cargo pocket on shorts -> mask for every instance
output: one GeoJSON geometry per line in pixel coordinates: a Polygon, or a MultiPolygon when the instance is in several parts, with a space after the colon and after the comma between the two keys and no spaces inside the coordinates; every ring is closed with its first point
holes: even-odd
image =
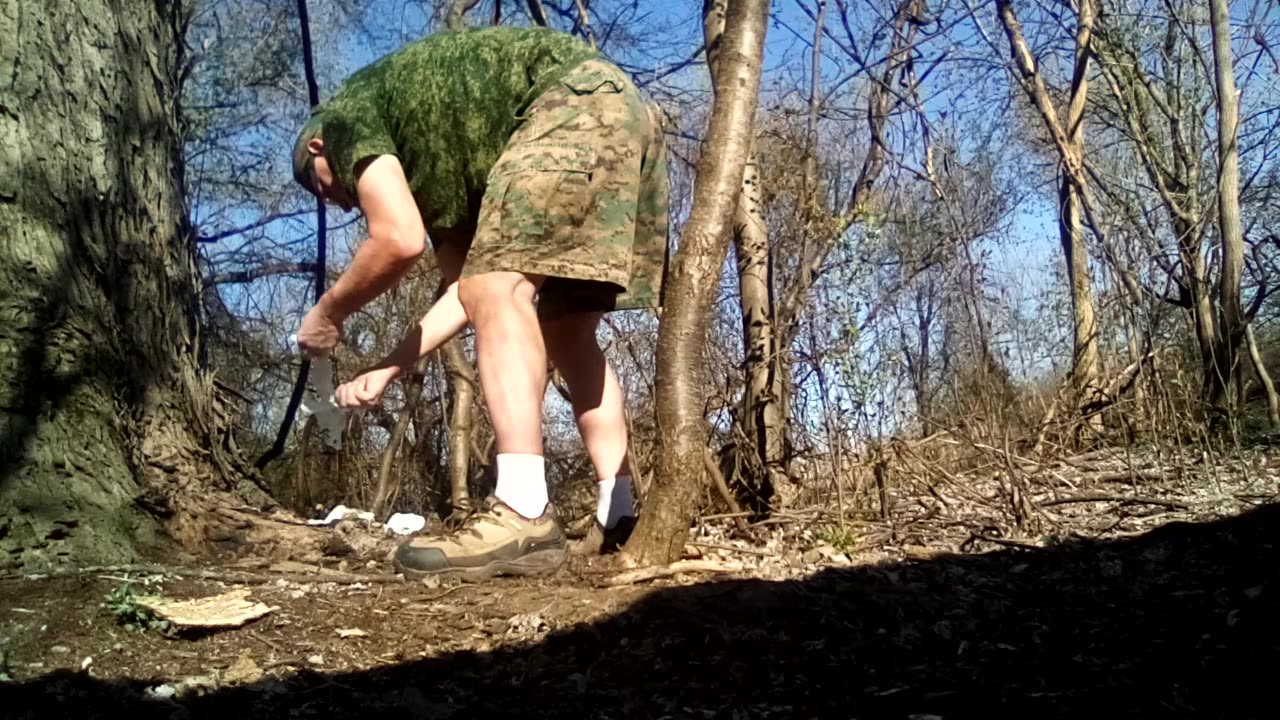
{"type": "MultiPolygon", "coordinates": [[[[501,199],[499,225],[501,235],[511,241],[543,240],[574,235],[583,225],[592,206],[591,182],[596,160],[595,152],[587,146],[532,143],[509,149],[500,160],[490,185],[501,199]]],[[[549,246],[546,250],[554,252],[556,246],[549,246]]]]}

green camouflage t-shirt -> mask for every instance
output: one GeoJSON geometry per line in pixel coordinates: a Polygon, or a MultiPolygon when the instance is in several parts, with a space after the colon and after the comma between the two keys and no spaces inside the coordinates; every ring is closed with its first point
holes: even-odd
{"type": "Polygon", "coordinates": [[[577,38],[551,29],[498,26],[435,34],[409,44],[354,73],[319,111],[324,112],[322,134],[336,181],[355,197],[356,169],[361,160],[388,153],[398,156],[428,231],[448,235],[450,230],[465,231],[476,221],[488,174],[531,102],[573,67],[598,54],[577,38]]]}

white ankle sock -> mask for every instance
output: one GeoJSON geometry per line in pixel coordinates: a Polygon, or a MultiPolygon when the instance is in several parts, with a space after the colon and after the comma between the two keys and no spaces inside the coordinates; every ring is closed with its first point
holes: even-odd
{"type": "Polygon", "coordinates": [[[495,497],[526,518],[535,519],[542,516],[549,501],[545,477],[545,463],[542,455],[524,454],[498,454],[496,458],[497,470],[497,479],[495,497]]]}
{"type": "Polygon", "coordinates": [[[630,475],[619,475],[615,478],[610,478],[598,482],[598,493],[597,519],[604,528],[609,529],[615,526],[622,517],[634,517],[635,513],[632,492],[632,484],[630,475]]]}

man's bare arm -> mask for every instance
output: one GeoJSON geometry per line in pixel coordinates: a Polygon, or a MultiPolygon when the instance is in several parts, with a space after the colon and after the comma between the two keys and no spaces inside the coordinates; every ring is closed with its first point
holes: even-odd
{"type": "Polygon", "coordinates": [[[442,276],[442,289],[435,302],[416,327],[402,339],[395,349],[378,363],[338,389],[337,395],[343,407],[370,407],[378,402],[387,385],[397,377],[407,372],[418,360],[436,349],[459,333],[468,322],[468,317],[458,298],[457,288],[462,262],[462,254],[446,244],[435,249],[442,276]]]}
{"type": "Polygon", "coordinates": [[[425,229],[398,158],[392,155],[384,155],[373,160],[360,176],[357,186],[358,199],[368,225],[368,239],[358,249],[349,268],[320,300],[317,308],[337,324],[395,285],[419,258],[425,248],[425,229]]]}

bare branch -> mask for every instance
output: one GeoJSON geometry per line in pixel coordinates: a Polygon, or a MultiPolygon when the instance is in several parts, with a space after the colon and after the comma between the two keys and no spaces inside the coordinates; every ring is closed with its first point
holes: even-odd
{"type": "Polygon", "coordinates": [[[528,0],[527,3],[530,15],[533,22],[538,25],[545,27],[549,26],[547,15],[541,0],[528,0]]]}
{"type": "Polygon", "coordinates": [[[264,216],[258,220],[247,225],[218,232],[214,234],[205,236],[198,236],[197,243],[213,243],[263,227],[279,220],[297,217],[313,212],[309,209],[282,213],[275,213],[264,216]]]}
{"type": "Polygon", "coordinates": [[[446,27],[451,31],[458,31],[465,28],[465,15],[480,2],[477,0],[451,0],[447,10],[446,23],[446,27]]]}
{"type": "Polygon", "coordinates": [[[246,270],[213,274],[203,279],[205,286],[224,284],[238,284],[247,283],[265,277],[277,275],[314,275],[317,271],[317,264],[313,262],[277,262],[246,270]]]}

